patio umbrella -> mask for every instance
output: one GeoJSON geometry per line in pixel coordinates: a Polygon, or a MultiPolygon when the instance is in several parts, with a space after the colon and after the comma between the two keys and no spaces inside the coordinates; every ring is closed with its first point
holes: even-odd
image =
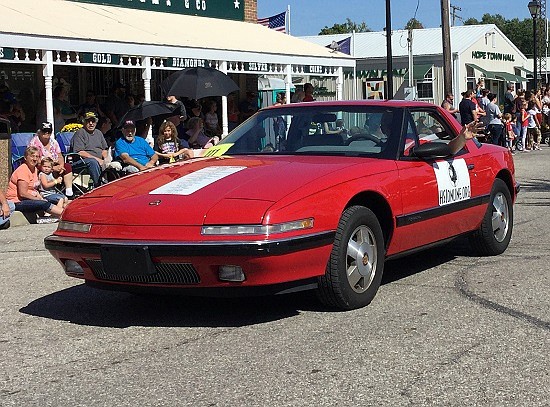
{"type": "Polygon", "coordinates": [[[191,99],[199,99],[210,96],[225,96],[234,91],[239,89],[238,85],[227,75],[216,69],[212,68],[207,68],[197,67],[195,68],[189,68],[176,72],[168,77],[161,84],[161,88],[165,96],[187,97],[191,99]]]}
{"type": "Polygon", "coordinates": [[[161,119],[182,114],[182,109],[180,104],[174,104],[163,101],[145,101],[140,104],[128,110],[124,116],[120,120],[117,127],[121,127],[128,120],[136,121],[146,119],[149,117],[156,117],[161,119]]]}

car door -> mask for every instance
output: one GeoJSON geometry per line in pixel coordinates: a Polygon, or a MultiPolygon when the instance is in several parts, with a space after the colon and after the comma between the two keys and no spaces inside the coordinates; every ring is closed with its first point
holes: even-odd
{"type": "Polygon", "coordinates": [[[445,159],[419,159],[412,154],[414,147],[426,142],[436,142],[447,143],[456,136],[456,131],[435,108],[411,109],[405,112],[404,117],[400,153],[397,164],[402,203],[402,213],[396,217],[396,227],[393,244],[388,254],[400,252],[431,244],[468,231],[476,227],[481,209],[472,207],[472,183],[476,182],[474,173],[474,159],[466,147],[452,157],[445,159]]]}

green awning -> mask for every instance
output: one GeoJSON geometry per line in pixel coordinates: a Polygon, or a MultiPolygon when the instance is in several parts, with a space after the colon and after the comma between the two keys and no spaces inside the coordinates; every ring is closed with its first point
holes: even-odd
{"type": "MultiPolygon", "coordinates": [[[[416,80],[423,80],[428,72],[432,69],[433,65],[434,64],[423,64],[419,65],[414,65],[413,70],[413,79],[416,80]]],[[[406,81],[409,77],[409,72],[407,70],[407,73],[403,76],[406,81]]]]}
{"type": "Polygon", "coordinates": [[[514,83],[523,82],[527,81],[527,79],[517,75],[508,73],[506,72],[494,72],[494,73],[497,78],[501,78],[508,82],[514,83]]]}
{"type": "Polygon", "coordinates": [[[466,65],[476,70],[481,72],[484,76],[485,78],[490,79],[496,79],[495,74],[496,73],[483,69],[485,68],[482,68],[477,65],[470,63],[466,63],[466,65]]]}
{"type": "Polygon", "coordinates": [[[533,74],[532,70],[530,70],[524,67],[518,66],[514,66],[514,68],[518,69],[526,73],[527,74],[533,75],[531,74],[533,74]]]}

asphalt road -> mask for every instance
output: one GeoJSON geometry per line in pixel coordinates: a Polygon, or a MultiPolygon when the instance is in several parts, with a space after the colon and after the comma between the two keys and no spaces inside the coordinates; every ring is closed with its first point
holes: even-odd
{"type": "Polygon", "coordinates": [[[239,299],[217,299],[146,297],[88,289],[80,281],[68,277],[43,248],[42,239],[54,230],[56,225],[33,225],[0,231],[0,352],[0,406],[422,406],[550,406],[550,254],[550,146],[541,151],[516,155],[517,178],[523,186],[515,208],[515,225],[511,245],[503,255],[487,258],[473,257],[465,240],[388,263],[383,285],[373,303],[366,308],[348,312],[335,312],[322,308],[310,293],[275,297],[239,299]]]}

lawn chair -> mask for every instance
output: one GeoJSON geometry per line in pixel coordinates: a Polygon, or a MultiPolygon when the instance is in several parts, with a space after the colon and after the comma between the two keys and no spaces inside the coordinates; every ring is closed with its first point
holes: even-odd
{"type": "Polygon", "coordinates": [[[56,134],[56,138],[66,162],[71,164],[73,173],[73,189],[76,195],[81,195],[91,189],[90,182],[90,177],[87,166],[81,158],[79,154],[70,151],[70,145],[74,132],[60,132],[56,134]]]}
{"type": "Polygon", "coordinates": [[[35,133],[11,133],[11,159],[12,171],[22,164],[24,160],[24,154],[30,140],[34,137],[35,133]]]}

